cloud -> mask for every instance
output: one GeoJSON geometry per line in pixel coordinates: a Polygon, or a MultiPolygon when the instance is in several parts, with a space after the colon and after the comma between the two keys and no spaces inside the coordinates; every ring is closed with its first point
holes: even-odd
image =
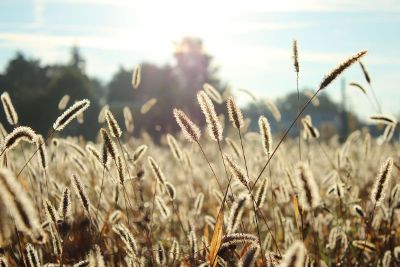
{"type": "MultiPolygon", "coordinates": [[[[239,0],[223,0],[217,1],[209,0],[205,0],[200,3],[206,6],[223,8],[224,12],[237,13],[279,12],[306,12],[329,11],[333,12],[337,11],[344,12],[355,12],[372,11],[379,12],[383,11],[390,12],[400,12],[400,2],[397,0],[382,0],[378,1],[370,0],[304,0],[300,1],[294,0],[251,0],[245,3],[239,0]]],[[[139,0],[52,0],[55,2],[73,4],[92,4],[113,6],[126,8],[127,7],[139,7],[146,5],[153,7],[157,6],[161,2],[154,0],[143,1],[139,0]]],[[[165,2],[172,6],[178,6],[184,3],[192,5],[189,0],[170,0],[165,2]]],[[[197,1],[192,2],[197,3],[197,1]]]]}
{"type": "Polygon", "coordinates": [[[44,0],[35,0],[34,3],[34,10],[33,8],[34,16],[34,21],[32,27],[38,28],[38,27],[42,26],[45,21],[44,12],[45,8],[45,4],[44,0]]]}

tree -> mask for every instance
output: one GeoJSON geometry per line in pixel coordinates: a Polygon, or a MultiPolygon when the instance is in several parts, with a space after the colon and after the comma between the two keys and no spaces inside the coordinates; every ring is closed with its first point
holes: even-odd
{"type": "MultiPolygon", "coordinates": [[[[222,92],[221,82],[217,76],[218,68],[212,64],[213,57],[206,52],[201,39],[187,37],[175,44],[175,50],[174,55],[176,62],[175,70],[178,78],[181,102],[186,105],[180,105],[180,107],[187,111],[195,121],[203,121],[201,112],[196,102],[196,95],[198,91],[202,89],[204,83],[208,83],[214,86],[218,90],[222,92]]],[[[218,106],[217,104],[217,109],[222,109],[218,106]]]]}
{"type": "Polygon", "coordinates": [[[98,104],[97,106],[98,98],[94,90],[93,82],[80,69],[73,66],[55,66],[51,68],[57,69],[52,75],[47,87],[48,93],[46,96],[46,110],[51,111],[48,115],[49,122],[46,120],[49,126],[61,113],[57,107],[60,100],[67,93],[70,97],[70,105],[79,100],[84,99],[89,99],[91,102],[91,107],[85,112],[84,117],[86,121],[81,127],[75,122],[71,123],[63,132],[63,134],[67,134],[76,135],[81,133],[86,137],[94,137],[97,132],[93,130],[93,125],[97,120],[98,104]]]}
{"type": "Polygon", "coordinates": [[[180,101],[179,96],[177,79],[172,68],[168,65],[161,67],[148,63],[143,63],[141,66],[141,82],[138,89],[133,89],[131,84],[132,76],[132,70],[126,70],[121,66],[119,70],[113,77],[111,81],[108,85],[109,90],[108,101],[114,114],[120,123],[123,123],[122,108],[126,106],[130,107],[133,112],[135,118],[135,133],[138,134],[144,129],[154,137],[159,137],[161,132],[165,132],[167,129],[171,130],[171,125],[174,125],[172,115],[172,110],[180,101]],[[156,98],[159,102],[146,114],[141,115],[140,110],[143,104],[152,98],[156,98]],[[161,127],[161,131],[157,130],[153,127],[157,125],[161,127]]]}
{"type": "MultiPolygon", "coordinates": [[[[217,76],[217,68],[212,66],[212,57],[204,51],[203,45],[201,39],[189,38],[185,38],[180,42],[175,45],[175,49],[174,56],[176,60],[176,64],[172,66],[167,65],[163,66],[159,66],[149,63],[145,63],[141,64],[141,82],[139,88],[134,90],[131,83],[132,79],[132,69],[126,69],[121,66],[108,85],[109,91],[108,100],[114,114],[118,119],[121,124],[123,122],[122,113],[123,106],[128,106],[132,108],[133,113],[139,115],[141,106],[147,101],[152,98],[159,100],[149,113],[138,116],[135,122],[135,135],[139,134],[144,129],[154,137],[157,138],[163,133],[177,131],[178,128],[172,115],[172,111],[174,107],[182,108],[189,113],[192,119],[197,122],[205,123],[196,99],[197,90],[201,90],[204,83],[208,83],[221,91],[221,84],[217,76]]],[[[217,106],[217,109],[225,110],[224,105],[217,106]]]]}
{"type": "MultiPolygon", "coordinates": [[[[276,101],[276,105],[280,112],[282,117],[279,123],[274,120],[271,112],[264,103],[264,100],[261,100],[256,103],[249,104],[244,110],[245,115],[252,120],[251,129],[258,132],[257,120],[260,115],[264,115],[269,119],[271,126],[273,132],[278,133],[288,128],[295,118],[297,114],[297,104],[298,106],[297,92],[293,92],[284,96],[276,101]]],[[[328,138],[339,131],[342,126],[341,113],[340,114],[341,109],[339,105],[333,102],[325,92],[318,95],[319,106],[315,106],[311,103],[304,112],[302,117],[308,114],[312,116],[313,125],[319,128],[322,137],[328,138]]],[[[303,92],[300,93],[300,106],[303,106],[310,98],[303,92]]],[[[347,116],[352,118],[355,127],[358,127],[360,124],[355,115],[349,112],[346,112],[347,116]]],[[[299,133],[297,127],[293,127],[289,134],[296,137],[299,133]]]]}
{"type": "MultiPolygon", "coordinates": [[[[85,73],[81,63],[85,61],[77,48],[73,48],[71,54],[70,64],[63,65],[59,64],[55,65],[41,66],[40,61],[36,59],[27,59],[22,53],[18,53],[8,64],[4,73],[0,76],[1,92],[5,91],[9,92],[12,100],[20,119],[18,124],[26,125],[31,127],[41,134],[46,135],[51,128],[54,121],[61,113],[57,108],[59,100],[66,94],[70,95],[72,101],[88,98],[91,102],[91,108],[84,114],[92,121],[96,119],[97,99],[98,92],[93,91],[102,87],[90,79],[85,73]]],[[[89,124],[85,124],[79,131],[78,126],[73,124],[67,128],[62,134],[67,134],[73,132],[78,133],[82,133],[87,137],[93,137],[95,133],[89,124]]],[[[8,130],[12,130],[6,122],[4,112],[1,112],[1,121],[8,130]]]]}
{"type": "MultiPolygon", "coordinates": [[[[19,114],[19,125],[28,125],[33,127],[41,125],[41,119],[37,112],[41,110],[43,101],[46,94],[46,85],[49,81],[47,74],[46,68],[41,67],[39,60],[33,59],[28,59],[19,51],[14,58],[9,61],[4,73],[0,78],[1,93],[5,91],[9,92],[10,96],[18,114],[19,114]]],[[[1,112],[1,121],[8,130],[11,130],[5,118],[4,112],[1,112]]]]}
{"type": "Polygon", "coordinates": [[[77,46],[73,46],[71,49],[71,51],[70,66],[71,66],[82,71],[83,72],[85,72],[86,61],[85,60],[81,55],[78,47],[77,46]]]}

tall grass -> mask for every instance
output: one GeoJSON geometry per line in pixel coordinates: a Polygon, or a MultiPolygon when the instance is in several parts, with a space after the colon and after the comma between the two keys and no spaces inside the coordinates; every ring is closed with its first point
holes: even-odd
{"type": "MultiPolygon", "coordinates": [[[[330,140],[320,140],[323,134],[304,113],[308,105],[339,75],[367,53],[363,51],[349,57],[328,73],[303,107],[299,106],[296,116],[281,138],[271,135],[269,117],[259,117],[259,132],[251,132],[246,128],[247,121],[231,95],[222,95],[209,84],[205,84],[197,99],[205,117],[208,135],[202,135],[202,131],[179,106],[171,112],[182,131],[164,135],[160,145],[145,137],[134,138],[129,135],[133,130],[133,115],[128,108],[123,108],[127,137],[106,105],[99,114],[99,140],[94,143],[77,137],[53,138],[86,110],[90,104],[88,100],[79,100],[58,117],[48,137],[43,138],[27,126],[18,126],[18,116],[8,94],[1,95],[8,123],[17,127],[8,135],[1,126],[2,137],[0,177],[0,202],[3,212],[0,218],[0,266],[354,266],[400,266],[400,199],[398,141],[392,139],[397,120],[380,113],[371,117],[371,121],[387,126],[382,138],[375,138],[365,130],[352,133],[342,145],[335,136],[330,140]],[[229,123],[221,120],[214,106],[226,102],[229,123]],[[285,138],[297,121],[300,132],[295,139],[285,138]],[[301,149],[306,150],[307,158],[303,158],[301,149]],[[18,145],[24,150],[13,149],[18,145]],[[25,159],[24,152],[31,156],[25,159]]],[[[293,45],[294,65],[298,84],[299,66],[297,41],[293,45]]],[[[132,75],[132,86],[137,90],[140,86],[140,66],[132,75]]],[[[149,113],[158,100],[152,99],[143,104],[142,113],[149,113]]],[[[64,95],[59,104],[59,109],[64,110],[71,98],[64,95]]],[[[273,103],[268,103],[277,121],[281,113],[273,103]]],[[[363,76],[371,78],[362,64],[363,76]]]]}

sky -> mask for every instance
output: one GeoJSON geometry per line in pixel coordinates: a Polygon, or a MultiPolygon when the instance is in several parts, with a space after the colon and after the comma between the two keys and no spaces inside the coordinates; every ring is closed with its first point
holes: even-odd
{"type": "MultiPolygon", "coordinates": [[[[390,115],[400,115],[400,31],[400,0],[313,0],[291,1],[249,0],[245,1],[229,0],[204,0],[200,1],[182,0],[154,1],[116,0],[0,0],[0,72],[4,72],[5,64],[20,50],[30,57],[39,58],[45,63],[67,62],[72,45],[78,45],[87,61],[87,73],[105,82],[109,81],[120,65],[130,68],[144,61],[160,64],[173,64],[173,44],[185,36],[198,37],[202,39],[206,49],[213,56],[221,78],[229,83],[233,89],[245,89],[260,97],[275,99],[294,90],[296,83],[292,57],[292,40],[298,40],[300,64],[300,87],[314,89],[332,68],[347,57],[365,48],[369,52],[363,60],[371,76],[373,88],[383,108],[383,113],[390,115]]],[[[346,87],[348,108],[364,119],[376,112],[367,98],[354,88],[346,87]]],[[[370,91],[357,64],[344,72],[345,83],[358,82],[370,91]]],[[[340,80],[336,80],[326,90],[335,101],[340,101],[340,80]]],[[[250,101],[249,97],[236,90],[240,103],[250,101]]]]}

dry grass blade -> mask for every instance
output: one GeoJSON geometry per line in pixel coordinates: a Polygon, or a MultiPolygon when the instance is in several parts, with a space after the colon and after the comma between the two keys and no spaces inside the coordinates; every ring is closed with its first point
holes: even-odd
{"type": "Polygon", "coordinates": [[[218,215],[217,221],[216,221],[213,233],[210,244],[210,246],[209,261],[211,266],[214,267],[217,265],[217,255],[222,243],[223,227],[224,219],[223,221],[224,216],[224,212],[222,210],[218,215]]]}

